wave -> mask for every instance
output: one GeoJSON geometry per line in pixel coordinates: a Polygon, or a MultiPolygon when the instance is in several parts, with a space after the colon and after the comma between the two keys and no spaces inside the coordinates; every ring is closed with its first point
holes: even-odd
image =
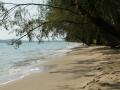
{"type": "MultiPolygon", "coordinates": [[[[63,44],[62,44],[58,42],[57,43],[53,42],[55,43],[51,43],[51,45],[47,45],[48,43],[43,44],[43,46],[36,48],[31,48],[27,50],[23,50],[27,47],[25,47],[22,49],[20,49],[20,53],[18,50],[16,55],[16,53],[14,53],[18,59],[15,60],[15,59],[10,62],[9,63],[10,66],[9,67],[5,67],[1,69],[0,70],[0,83],[1,85],[4,84],[20,79],[27,75],[32,74],[30,73],[41,72],[47,70],[48,68],[43,66],[42,64],[47,62],[51,60],[49,58],[58,56],[62,56],[66,54],[68,52],[72,51],[72,48],[78,47],[82,44],[80,43],[72,43],[68,42],[70,43],[63,42],[63,44]],[[46,50],[45,47],[45,46],[48,46],[46,50]],[[58,45],[54,47],[53,46],[53,45],[58,45]],[[40,48],[43,47],[42,49],[40,48]],[[52,50],[51,48],[52,46],[52,50]],[[42,51],[39,51],[40,50],[42,51]]],[[[33,46],[31,47],[34,47],[34,44],[32,44],[33,46]]],[[[53,66],[52,68],[54,68],[53,66]]]]}

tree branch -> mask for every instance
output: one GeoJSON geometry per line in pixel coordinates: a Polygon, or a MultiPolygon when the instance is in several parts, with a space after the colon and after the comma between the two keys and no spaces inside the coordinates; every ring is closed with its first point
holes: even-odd
{"type": "Polygon", "coordinates": [[[68,20],[63,20],[59,21],[55,22],[57,21],[49,22],[42,22],[43,20],[40,21],[43,23],[35,27],[30,30],[24,35],[19,38],[13,42],[12,42],[11,46],[12,45],[23,38],[36,29],[44,25],[44,24],[51,23],[62,23],[62,22],[74,24],[88,24],[86,23],[81,23],[68,20]]]}
{"type": "Polygon", "coordinates": [[[73,11],[73,10],[66,8],[58,6],[49,5],[47,4],[43,4],[31,3],[24,3],[20,4],[10,3],[0,3],[2,4],[11,5],[15,5],[16,7],[19,6],[29,5],[36,6],[44,6],[54,8],[63,10],[68,11],[74,14],[79,15],[81,14],[78,13],[73,11]]]}

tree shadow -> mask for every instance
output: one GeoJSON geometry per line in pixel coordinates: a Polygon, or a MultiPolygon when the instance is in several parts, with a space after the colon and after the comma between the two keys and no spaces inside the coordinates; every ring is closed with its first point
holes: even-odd
{"type": "Polygon", "coordinates": [[[90,52],[96,52],[94,51],[100,52],[104,54],[120,54],[120,49],[112,49],[109,47],[101,47],[103,48],[99,47],[97,48],[93,48],[95,49],[90,50],[90,52]]]}
{"type": "Polygon", "coordinates": [[[89,51],[99,51],[106,50],[110,50],[112,48],[108,47],[104,46],[104,47],[93,48],[93,49],[89,51]]]}
{"type": "Polygon", "coordinates": [[[74,64],[92,64],[98,61],[94,59],[88,59],[86,60],[82,60],[75,62],[77,63],[71,63],[74,64]]]}
{"type": "Polygon", "coordinates": [[[76,79],[84,76],[85,77],[94,77],[95,76],[98,71],[99,73],[98,67],[101,67],[98,65],[92,65],[97,61],[93,59],[86,59],[88,60],[77,61],[76,63],[72,63],[70,64],[75,64],[74,67],[70,68],[71,69],[66,69],[60,70],[49,72],[50,73],[54,73],[52,74],[56,73],[67,74],[73,74],[71,78],[68,79],[76,79]]]}
{"type": "Polygon", "coordinates": [[[65,86],[59,86],[57,87],[61,90],[76,90],[76,89],[68,85],[63,85],[65,86]]]}
{"type": "Polygon", "coordinates": [[[111,83],[100,83],[100,86],[104,87],[108,87],[109,89],[110,90],[120,90],[120,82],[116,82],[118,83],[109,84],[111,83]]]}
{"type": "Polygon", "coordinates": [[[109,54],[120,54],[120,50],[108,50],[106,51],[102,51],[104,52],[100,51],[103,53],[108,55],[109,54]]]}

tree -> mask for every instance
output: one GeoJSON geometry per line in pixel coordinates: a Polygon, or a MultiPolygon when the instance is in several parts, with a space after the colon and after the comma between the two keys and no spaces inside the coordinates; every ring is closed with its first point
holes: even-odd
{"type": "Polygon", "coordinates": [[[88,44],[86,45],[96,44],[101,45],[99,44],[109,45],[112,47],[119,47],[120,39],[120,32],[119,28],[120,20],[120,10],[119,12],[120,5],[120,1],[106,0],[98,0],[100,1],[92,0],[58,0],[60,1],[54,0],[48,0],[47,4],[41,4],[31,3],[23,4],[5,3],[1,3],[1,8],[3,8],[5,4],[10,4],[14,6],[11,9],[7,10],[6,9],[2,10],[2,21],[1,23],[7,30],[9,25],[14,26],[18,26],[20,27],[15,30],[17,34],[21,36],[18,40],[22,37],[24,36],[28,36],[31,41],[32,37],[36,36],[40,42],[42,37],[48,37],[50,32],[51,34],[52,32],[52,36],[66,35],[66,40],[71,41],[83,41],[81,42],[88,44]],[[38,12],[37,18],[25,19],[26,12],[28,14],[26,7],[32,6],[37,6],[39,14],[38,12]],[[13,10],[14,12],[14,16],[15,16],[13,20],[7,20],[9,16],[9,15],[13,10]],[[35,30],[40,33],[35,34],[35,30]]]}
{"type": "MultiPolygon", "coordinates": [[[[105,33],[106,36],[104,38],[106,39],[107,43],[108,44],[113,47],[117,47],[115,46],[119,45],[120,37],[120,33],[118,25],[114,24],[117,22],[117,24],[120,23],[118,19],[116,22],[115,17],[119,17],[118,16],[120,13],[118,12],[119,8],[119,6],[115,4],[118,3],[119,3],[119,1],[105,0],[107,1],[103,0],[104,1],[100,0],[102,1],[98,0],[100,1],[92,0],[72,0],[72,4],[73,6],[70,5],[72,7],[68,7],[73,9],[76,8],[78,12],[80,12],[79,16],[81,17],[82,17],[82,16],[90,21],[90,23],[91,23],[98,27],[102,34],[105,33]],[[118,14],[115,14],[116,13],[118,14]],[[80,15],[81,13],[81,16],[80,15]]],[[[101,43],[100,37],[99,40],[98,37],[96,38],[97,40],[98,38],[97,43],[101,43]]],[[[61,5],[64,5],[67,1],[63,1],[61,5]]],[[[56,0],[52,0],[50,1],[54,3],[55,1],[56,0]]],[[[94,35],[95,35],[95,33],[91,34],[94,35]]],[[[102,35],[98,35],[99,37],[102,35]]],[[[96,29],[96,28],[97,27],[93,28],[96,29]]],[[[87,38],[86,35],[85,37],[87,38]]],[[[69,1],[71,0],[67,0],[69,1]]],[[[66,3],[68,4],[70,3],[66,3]]],[[[65,5],[67,6],[69,5],[67,5],[65,5]]],[[[61,6],[63,7],[65,6],[61,6]]],[[[104,36],[103,34],[102,36],[104,36]]]]}

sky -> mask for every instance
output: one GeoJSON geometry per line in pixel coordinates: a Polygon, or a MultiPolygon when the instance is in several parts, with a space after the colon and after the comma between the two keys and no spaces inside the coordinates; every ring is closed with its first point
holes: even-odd
{"type": "MultiPolygon", "coordinates": [[[[0,1],[8,3],[45,3],[43,2],[47,0],[45,0],[0,0],[0,1]]],[[[10,34],[9,31],[4,30],[0,30],[0,39],[4,40],[7,39],[11,39],[16,38],[14,33],[10,34]]],[[[24,39],[26,39],[25,37],[24,39]]]]}

